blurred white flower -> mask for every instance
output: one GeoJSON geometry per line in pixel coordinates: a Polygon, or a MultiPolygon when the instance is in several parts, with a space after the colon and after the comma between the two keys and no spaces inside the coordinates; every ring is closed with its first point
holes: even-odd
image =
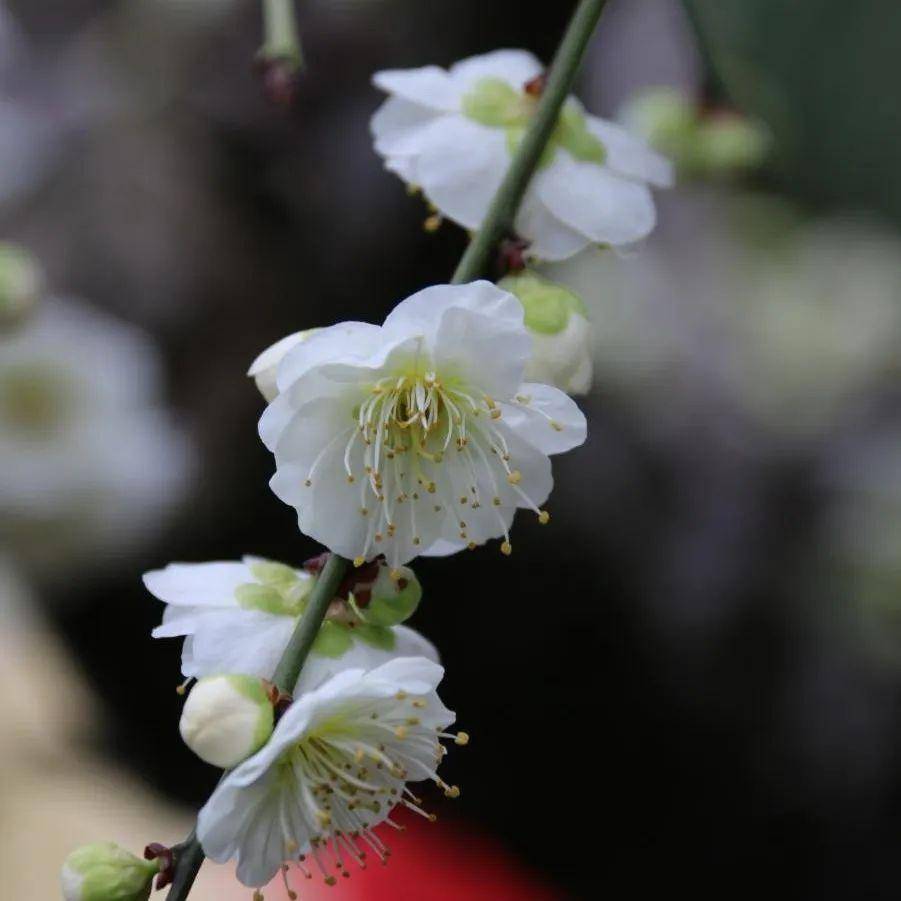
{"type": "Polygon", "coordinates": [[[660,230],[641,256],[631,258],[585,253],[573,260],[541,268],[545,275],[573,289],[584,299],[594,323],[594,364],[606,384],[637,402],[632,409],[675,424],[704,399],[738,410],[762,438],[791,441],[805,440],[830,428],[875,386],[892,378],[901,350],[901,242],[891,232],[870,222],[839,218],[805,223],[784,204],[763,198],[718,196],[684,190],[670,202],[671,230],[660,230]]]}
{"type": "MultiPolygon", "coordinates": [[[[153,631],[154,638],[185,636],[181,670],[186,677],[199,677],[227,672],[246,673],[271,680],[315,581],[309,573],[271,561],[246,556],[243,561],[169,565],[164,569],[146,573],[143,579],[150,593],[167,604],[162,624],[153,631]]],[[[371,668],[398,656],[423,656],[437,661],[435,648],[414,630],[402,625],[385,626],[360,619],[372,605],[378,608],[409,591],[419,595],[419,584],[411,570],[404,569],[399,580],[377,578],[369,588],[370,596],[360,598],[356,610],[337,600],[317,639],[294,690],[297,694],[316,687],[334,674],[349,667],[371,668]]],[[[410,613],[414,605],[402,604],[410,613]]],[[[364,586],[356,586],[358,596],[364,586]]]]}
{"type": "MultiPolygon", "coordinates": [[[[374,84],[391,95],[374,116],[371,125],[377,151],[386,159],[386,167],[417,188],[441,213],[469,229],[478,229],[535,111],[541,91],[542,64],[531,54],[520,50],[501,50],[460,61],[447,71],[435,66],[375,73],[374,84]]],[[[650,234],[657,217],[648,184],[665,187],[673,181],[669,162],[619,126],[587,114],[576,98],[568,98],[516,219],[516,232],[531,243],[528,253],[540,259],[557,260],[566,258],[593,244],[628,245],[650,234]]]]}
{"type": "Polygon", "coordinates": [[[89,549],[98,562],[127,550],[148,537],[183,489],[190,462],[189,446],[160,405],[160,376],[155,348],[141,332],[72,300],[45,300],[24,327],[0,339],[0,534],[23,560],[40,565],[65,564],[75,553],[89,549]]]}
{"type": "Polygon", "coordinates": [[[553,487],[549,455],[571,450],[586,439],[586,419],[572,400],[556,388],[522,381],[531,346],[519,300],[486,281],[464,285],[428,287],[400,303],[381,326],[349,322],[323,329],[287,353],[278,369],[279,394],[260,418],[260,435],[275,455],[277,470],[270,485],[278,496],[298,510],[300,529],[358,565],[383,553],[394,569],[419,554],[448,554],[503,535],[502,552],[510,553],[509,530],[517,507],[530,508],[545,523],[549,515],[540,509],[553,487]]]}
{"type": "Polygon", "coordinates": [[[572,395],[588,394],[592,381],[591,329],[586,308],[580,297],[568,289],[529,271],[524,271],[504,278],[498,283],[499,287],[514,294],[523,305],[525,325],[532,337],[532,352],[525,370],[525,377],[530,381],[549,384],[572,395]]]}
{"type": "Polygon", "coordinates": [[[43,274],[35,258],[24,248],[16,244],[0,241],[0,333],[9,328],[19,325],[32,310],[38,301],[43,288],[43,274]]]}
{"type": "Polygon", "coordinates": [[[384,862],[388,849],[372,829],[382,821],[392,825],[391,812],[398,804],[424,813],[405,783],[430,779],[455,798],[460,791],[442,781],[436,771],[445,751],[440,738],[450,738],[465,744],[466,734],[454,736],[444,731],[455,719],[435,692],[444,672],[441,667],[420,657],[398,658],[371,671],[348,669],[290,704],[265,747],[225,776],[198,815],[197,833],[205,854],[218,863],[237,858],[237,879],[251,887],[264,887],[283,867],[287,881],[292,863],[306,876],[312,869],[321,872],[327,885],[336,884],[336,874],[350,875],[346,865],[352,861],[362,867],[366,853],[373,853],[384,862]]]}

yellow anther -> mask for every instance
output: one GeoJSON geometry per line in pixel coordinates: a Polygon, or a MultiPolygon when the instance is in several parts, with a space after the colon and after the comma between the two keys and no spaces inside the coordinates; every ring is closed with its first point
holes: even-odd
{"type": "Polygon", "coordinates": [[[509,556],[512,552],[512,544],[508,541],[504,541],[501,545],[500,550],[503,555],[509,556]]]}
{"type": "MultiPolygon", "coordinates": [[[[398,582],[404,576],[401,570],[395,568],[390,570],[389,575],[390,579],[394,582],[398,582]]],[[[391,530],[393,532],[393,526],[391,530]]]]}
{"type": "Polygon", "coordinates": [[[395,695],[395,699],[399,701],[405,700],[408,696],[406,692],[400,689],[395,695]]]}
{"type": "Polygon", "coordinates": [[[501,418],[502,414],[501,410],[497,408],[490,410],[490,418],[494,420],[501,418]]]}
{"type": "Polygon", "coordinates": [[[354,568],[358,568],[364,565],[366,559],[362,556],[356,556],[353,561],[354,568]]]}
{"type": "Polygon", "coordinates": [[[560,423],[555,420],[549,420],[550,426],[556,431],[563,431],[563,427],[560,423]]]}
{"type": "Polygon", "coordinates": [[[407,727],[403,726],[397,726],[394,731],[394,733],[397,738],[402,740],[406,738],[408,731],[407,727]]]}
{"type": "Polygon", "coordinates": [[[454,785],[455,786],[448,786],[444,793],[447,798],[455,799],[460,797],[461,791],[458,786],[454,785]]]}
{"type": "Polygon", "coordinates": [[[331,823],[331,817],[329,813],[325,811],[321,810],[316,810],[316,818],[319,823],[322,827],[328,827],[331,823]]]}
{"type": "Polygon", "coordinates": [[[367,507],[361,507],[359,511],[362,516],[364,516],[368,515],[369,511],[367,507]]]}
{"type": "Polygon", "coordinates": [[[255,890],[253,896],[253,901],[264,901],[264,895],[259,890],[255,890]]]}
{"type": "Polygon", "coordinates": [[[348,476],[347,474],[347,482],[352,485],[355,481],[355,477],[353,475],[349,474],[348,476]]]}
{"type": "Polygon", "coordinates": [[[538,515],[538,519],[539,523],[543,525],[548,523],[550,519],[550,514],[545,510],[541,510],[538,515]]]}
{"type": "Polygon", "coordinates": [[[421,721],[418,717],[411,717],[407,719],[406,724],[410,726],[416,726],[420,725],[421,721]]]}
{"type": "Polygon", "coordinates": [[[520,483],[522,476],[519,470],[513,470],[507,475],[507,479],[508,483],[512,485],[516,485],[520,483]]]}
{"type": "Polygon", "coordinates": [[[439,229],[443,220],[440,214],[435,213],[429,216],[424,220],[423,227],[426,232],[433,233],[439,229]]]}
{"type": "Polygon", "coordinates": [[[288,839],[285,843],[285,848],[287,856],[292,856],[295,854],[299,847],[298,843],[292,839],[288,839]]]}
{"type": "Polygon", "coordinates": [[[418,709],[423,709],[427,707],[427,702],[421,699],[415,699],[411,702],[412,706],[418,709]]]}
{"type": "Polygon", "coordinates": [[[501,503],[501,498],[496,496],[492,500],[493,505],[496,506],[500,506],[502,502],[501,503]]]}
{"type": "Polygon", "coordinates": [[[467,545],[468,550],[472,551],[476,549],[477,545],[474,541],[470,541],[467,545]]]}
{"type": "Polygon", "coordinates": [[[413,545],[418,547],[421,543],[421,538],[418,536],[414,536],[412,540],[413,545]]]}
{"type": "Polygon", "coordinates": [[[308,478],[309,479],[305,479],[304,484],[305,487],[311,487],[312,483],[312,481],[308,478]]]}
{"type": "Polygon", "coordinates": [[[327,886],[333,886],[337,884],[337,879],[334,875],[330,875],[325,877],[324,881],[327,886]]]}
{"type": "Polygon", "coordinates": [[[470,738],[469,734],[465,732],[461,731],[456,735],[455,739],[455,743],[459,746],[465,746],[469,744],[470,738]]]}

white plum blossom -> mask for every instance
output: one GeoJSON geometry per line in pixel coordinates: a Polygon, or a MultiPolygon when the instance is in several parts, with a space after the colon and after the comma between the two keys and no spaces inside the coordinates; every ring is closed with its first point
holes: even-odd
{"type": "MultiPolygon", "coordinates": [[[[182,655],[182,672],[188,679],[225,673],[241,673],[271,680],[316,579],[307,572],[279,563],[247,556],[243,560],[190,564],[176,563],[144,575],[144,584],[153,595],[167,604],[161,625],[151,632],[154,638],[185,636],[182,655]]],[[[422,656],[437,661],[437,653],[432,644],[414,630],[402,625],[384,626],[384,617],[373,623],[364,621],[369,607],[350,609],[336,601],[304,666],[294,693],[317,687],[331,676],[348,667],[372,668],[397,656],[422,656]]],[[[397,600],[407,613],[413,611],[405,601],[410,590],[421,591],[413,572],[404,567],[398,580],[378,578],[372,587],[386,583],[383,591],[373,592],[370,603],[377,610],[387,600],[397,600]]]]}
{"type": "Polygon", "coordinates": [[[191,462],[190,447],[163,406],[161,368],[157,349],[141,331],[76,301],[52,298],[42,300],[21,327],[3,336],[0,357],[0,543],[8,542],[19,558],[44,576],[90,550],[94,559],[112,559],[142,542],[168,513],[184,489],[191,462]]]}
{"type": "MultiPolygon", "coordinates": [[[[391,95],[374,116],[371,125],[377,152],[384,157],[387,168],[418,189],[439,212],[468,229],[478,230],[538,104],[543,66],[532,54],[522,50],[500,50],[458,62],[447,71],[436,66],[377,72],[374,85],[391,95]]],[[[655,226],[656,212],[649,186],[669,187],[674,177],[669,162],[620,126],[588,114],[574,97],[566,101],[560,117],[515,219],[515,231],[530,243],[529,254],[544,260],[564,260],[590,245],[627,246],[647,236],[655,226]]]]}
{"type": "Polygon", "coordinates": [[[382,553],[394,569],[419,554],[442,555],[503,536],[502,552],[510,553],[509,530],[517,507],[530,508],[545,523],[550,515],[541,508],[553,486],[549,455],[573,449],[586,439],[586,419],[572,400],[555,387],[522,381],[532,344],[518,299],[484,280],[466,285],[428,287],[399,304],[381,326],[352,322],[325,328],[287,353],[278,368],[278,394],[260,420],[260,436],[276,458],[273,492],[298,510],[300,530],[359,565],[382,553]]]}
{"type": "Polygon", "coordinates": [[[242,674],[224,674],[200,679],[191,691],[184,705],[179,725],[179,731],[186,745],[205,762],[224,769],[233,767],[260,749],[272,734],[274,723],[274,711],[273,702],[261,678],[242,674]]]}
{"type": "Polygon", "coordinates": [[[373,670],[347,669],[293,702],[280,719],[268,744],[225,776],[198,815],[197,834],[206,855],[219,863],[237,858],[237,878],[247,886],[262,887],[282,869],[287,883],[293,864],[303,875],[321,874],[327,884],[335,885],[337,875],[349,875],[348,864],[363,865],[365,855],[373,854],[384,862],[388,849],[372,829],[382,821],[394,826],[390,813],[400,804],[427,816],[405,783],[430,779],[455,798],[460,790],[443,782],[436,771],[445,751],[440,739],[448,738],[464,745],[469,739],[464,732],[453,736],[445,731],[455,719],[435,692],[444,670],[424,657],[397,658],[373,670]]]}

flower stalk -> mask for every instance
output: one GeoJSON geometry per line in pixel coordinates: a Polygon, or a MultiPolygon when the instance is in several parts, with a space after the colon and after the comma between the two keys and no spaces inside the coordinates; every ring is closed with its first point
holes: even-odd
{"type": "MultiPolygon", "coordinates": [[[[486,273],[496,247],[509,231],[525,191],[556,125],[561,108],[571,89],[585,50],[607,0],[581,0],[571,20],[553,61],[537,111],[511,162],[510,168],[491,205],[482,227],[468,247],[454,273],[452,284],[469,283],[486,273]]],[[[296,682],[339,584],[351,563],[337,554],[330,554],[302,616],[276,669],[273,681],[282,692],[289,692],[296,682]]],[[[266,42],[260,54],[268,57],[276,48],[294,52],[299,66],[300,54],[291,0],[264,0],[266,42]]],[[[185,901],[203,861],[203,852],[193,832],[177,850],[173,883],[166,901],[185,901]]]]}
{"type": "Polygon", "coordinates": [[[302,53],[297,26],[293,0],[263,0],[263,16],[264,42],[259,52],[259,57],[268,62],[284,62],[295,72],[302,66],[302,53]]]}

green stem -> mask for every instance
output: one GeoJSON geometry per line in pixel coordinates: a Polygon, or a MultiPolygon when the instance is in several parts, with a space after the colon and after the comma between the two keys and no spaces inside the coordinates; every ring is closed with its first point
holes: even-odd
{"type": "MultiPolygon", "coordinates": [[[[282,655],[272,679],[282,692],[292,692],[304,664],[324,619],[328,608],[349,565],[348,560],[331,553],[312,590],[307,605],[282,655]]],[[[167,896],[167,901],[183,901],[187,898],[204,858],[203,852],[193,829],[191,833],[179,848],[174,865],[175,873],[172,885],[167,896]]]]}
{"type": "MultiPolygon", "coordinates": [[[[489,209],[482,227],[467,249],[451,280],[456,284],[472,281],[485,273],[497,244],[511,229],[518,208],[536,166],[557,122],[560,110],[571,89],[585,49],[607,0],[581,0],[572,18],[554,59],[541,100],[529,128],[512,160],[510,168],[489,209]]],[[[292,691],[339,583],[350,564],[342,557],[331,554],[311,593],[308,605],[295,630],[275,672],[274,681],[281,691],[292,691]]],[[[203,860],[203,853],[193,831],[177,854],[175,878],[166,901],[185,901],[203,860]]],[[[281,45],[273,40],[274,36],[293,35],[300,60],[292,7],[286,0],[263,0],[266,19],[266,42],[264,52],[281,45]]]]}
{"type": "Polygon", "coordinates": [[[457,267],[452,279],[453,284],[467,283],[485,275],[496,245],[512,231],[516,213],[536,167],[557,123],[561,108],[570,92],[585,50],[607,0],[581,0],[562,39],[549,72],[542,96],[530,125],[489,208],[482,226],[470,244],[457,267]]]}
{"type": "Polygon", "coordinates": [[[263,14],[264,42],[259,52],[259,57],[268,61],[282,61],[288,63],[292,69],[299,69],[302,64],[302,54],[294,7],[293,0],[263,0],[263,14]]]}

